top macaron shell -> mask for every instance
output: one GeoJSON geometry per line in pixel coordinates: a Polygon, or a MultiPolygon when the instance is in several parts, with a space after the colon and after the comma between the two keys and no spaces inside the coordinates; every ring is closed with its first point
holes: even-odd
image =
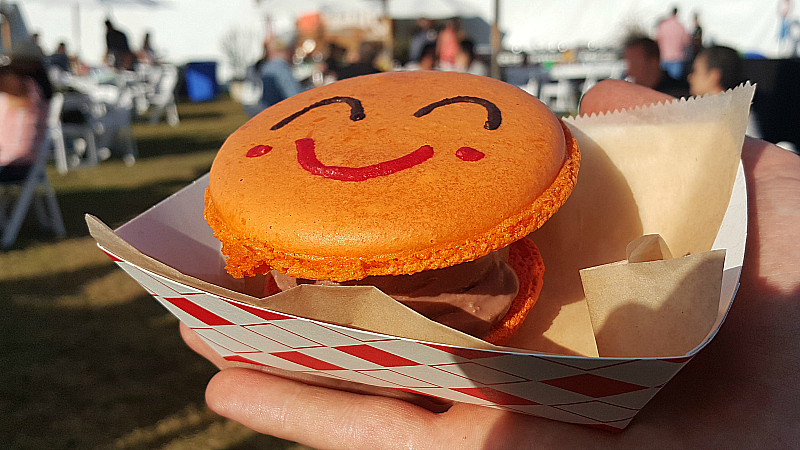
{"type": "MultiPolygon", "coordinates": [[[[227,236],[235,235],[247,242],[261,243],[278,253],[310,259],[347,257],[369,258],[446,248],[464,247],[463,243],[496,235],[490,231],[532,205],[555,182],[570,156],[571,136],[565,137],[565,127],[542,102],[514,86],[488,78],[449,72],[396,72],[353,78],[303,92],[271,107],[249,121],[227,139],[215,159],[211,170],[207,204],[213,204],[215,220],[223,223],[227,236]],[[300,141],[311,147],[323,166],[360,168],[399,159],[428,145],[433,153],[391,173],[349,181],[314,173],[299,163],[300,141]],[[456,102],[436,107],[425,115],[414,114],[428,104],[460,96],[484,99],[498,107],[502,119],[496,129],[487,129],[488,107],[472,102],[456,102]],[[286,119],[321,100],[344,96],[358,100],[363,107],[363,118],[351,120],[351,105],[341,101],[311,108],[286,123],[286,119]],[[466,146],[473,158],[458,157],[457,152],[466,146]],[[262,152],[249,152],[260,145],[262,152]]],[[[475,254],[462,257],[447,256],[438,266],[452,265],[456,259],[470,260],[507,245],[521,236],[477,242],[475,254]]],[[[299,274],[297,267],[286,271],[299,274]]],[[[577,167],[571,175],[573,185],[577,167]]]]}

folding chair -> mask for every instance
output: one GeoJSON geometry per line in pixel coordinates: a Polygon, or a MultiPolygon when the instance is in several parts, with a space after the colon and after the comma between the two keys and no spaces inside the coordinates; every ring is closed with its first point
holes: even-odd
{"type": "Polygon", "coordinates": [[[148,98],[149,103],[153,109],[150,116],[150,123],[157,123],[160,119],[162,114],[166,113],[166,119],[168,124],[174,127],[179,125],[179,117],[175,100],[174,92],[179,80],[178,68],[168,65],[162,67],[161,75],[154,91],[148,98]]]}
{"type": "Polygon", "coordinates": [[[24,220],[32,206],[41,225],[59,237],[64,237],[66,233],[60,209],[53,189],[49,182],[46,167],[52,145],[52,140],[48,135],[43,141],[35,161],[24,178],[18,182],[0,183],[0,247],[7,248],[13,245],[24,220]],[[18,191],[15,202],[11,202],[14,191],[18,191]]]}
{"type": "Polygon", "coordinates": [[[569,79],[561,79],[560,80],[544,84],[540,86],[540,93],[539,97],[541,101],[548,105],[553,110],[560,113],[570,112],[577,109],[577,104],[576,93],[569,79]]]}
{"type": "Polygon", "coordinates": [[[99,158],[103,161],[111,156],[113,144],[118,143],[123,146],[121,151],[123,162],[129,166],[134,164],[138,154],[138,147],[131,127],[132,111],[134,104],[134,92],[128,85],[119,90],[118,97],[113,103],[96,102],[93,107],[93,118],[97,124],[98,134],[97,146],[99,158]]]}
{"type": "Polygon", "coordinates": [[[48,119],[48,130],[54,146],[54,156],[56,167],[59,173],[64,174],[70,169],[80,166],[92,167],[97,165],[99,161],[98,152],[95,137],[95,124],[91,114],[91,101],[88,97],[81,95],[74,95],[67,99],[63,93],[58,92],[53,95],[50,104],[50,109],[48,119]],[[69,108],[74,114],[85,118],[81,120],[65,123],[62,119],[65,103],[70,103],[69,108]],[[68,155],[67,142],[71,142],[72,146],[68,155]]]}

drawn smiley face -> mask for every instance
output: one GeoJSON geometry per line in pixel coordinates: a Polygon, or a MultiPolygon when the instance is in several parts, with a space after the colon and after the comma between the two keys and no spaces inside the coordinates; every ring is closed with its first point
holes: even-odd
{"type": "Polygon", "coordinates": [[[488,78],[448,72],[396,72],[348,79],[301,93],[269,108],[233,133],[221,148],[211,169],[209,195],[220,215],[238,217],[235,228],[295,252],[330,250],[332,254],[357,251],[393,251],[411,244],[421,246],[462,238],[497,226],[499,220],[517,215],[549,188],[568,158],[563,126],[544,104],[516,87],[488,78]],[[408,235],[402,242],[393,236],[408,235]]]}
{"type": "MultiPolygon", "coordinates": [[[[295,141],[298,164],[311,174],[341,181],[361,181],[380,176],[387,176],[423,163],[435,155],[431,145],[422,145],[418,149],[398,158],[362,167],[332,166],[323,164],[316,156],[314,139],[310,138],[302,138],[295,141]]],[[[492,102],[483,98],[471,96],[457,96],[443,99],[429,104],[417,110],[412,116],[420,118],[440,107],[458,103],[475,103],[487,109],[487,119],[484,125],[485,130],[495,130],[502,124],[502,114],[499,108],[492,102]]],[[[348,96],[335,96],[318,101],[286,117],[271,127],[272,131],[279,130],[297,118],[319,107],[345,102],[350,108],[349,120],[354,121],[364,120],[366,116],[361,100],[348,96]]],[[[485,157],[484,153],[471,147],[463,146],[456,150],[456,156],[463,161],[477,161],[485,157]]],[[[251,158],[263,156],[272,150],[272,146],[259,144],[248,150],[245,156],[251,158]]]]}

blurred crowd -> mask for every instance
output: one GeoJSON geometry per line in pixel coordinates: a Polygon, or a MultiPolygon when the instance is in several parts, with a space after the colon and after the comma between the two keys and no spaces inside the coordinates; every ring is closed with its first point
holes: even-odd
{"type": "MultiPolygon", "coordinates": [[[[679,98],[715,94],[731,89],[745,82],[742,58],[738,51],[730,47],[717,45],[704,46],[702,26],[697,12],[693,13],[693,27],[688,31],[678,19],[678,7],[673,7],[665,18],[659,21],[653,37],[641,34],[632,34],[624,41],[623,56],[627,66],[627,75],[630,81],[679,98]]],[[[761,137],[757,118],[751,113],[747,134],[753,137],[761,137]]]]}
{"type": "MultiPolygon", "coordinates": [[[[476,55],[476,44],[462,27],[462,20],[458,17],[445,20],[417,19],[412,30],[410,21],[398,48],[399,36],[387,39],[369,37],[347,42],[324,38],[317,22],[313,32],[303,34],[302,25],[298,20],[296,35],[288,39],[269,35],[262,43],[260,56],[248,64],[238,99],[251,117],[269,106],[309,88],[352,77],[392,70],[437,70],[456,71],[489,76],[489,55],[476,55]]],[[[628,36],[621,47],[620,59],[624,60],[627,80],[678,97],[718,93],[744,82],[742,58],[736,49],[715,45],[705,46],[700,14],[693,11],[690,27],[680,22],[678,8],[670,8],[649,33],[642,32],[628,36]]],[[[48,100],[53,89],[49,82],[63,79],[64,75],[86,77],[92,69],[70,52],[66,42],[60,42],[52,52],[46,52],[38,44],[37,35],[33,35],[33,41],[25,47],[27,73],[18,73],[17,64],[9,64],[16,56],[7,57],[0,79],[0,115],[9,115],[12,107],[28,126],[15,127],[16,132],[5,131],[0,138],[0,148],[12,146],[5,141],[29,142],[28,147],[35,147],[36,138],[24,137],[38,132],[18,130],[40,130],[47,110],[48,100]],[[12,95],[23,95],[27,100],[8,103],[12,95]],[[30,65],[36,66],[36,76],[31,75],[30,65]]],[[[110,19],[105,19],[105,69],[118,73],[147,73],[147,69],[162,65],[162,57],[154,47],[150,31],[144,34],[138,46],[133,45],[125,32],[110,19]]],[[[539,81],[546,81],[548,67],[539,63],[539,81]]],[[[568,50],[563,63],[574,62],[575,53],[568,50]]],[[[760,136],[754,119],[749,134],[760,136]]],[[[16,165],[4,156],[0,166],[16,165]]],[[[515,84],[522,86],[527,79],[515,84]]]]}
{"type": "MultiPolygon", "coordinates": [[[[152,46],[150,32],[144,35],[141,45],[135,50],[129,43],[127,35],[115,26],[110,19],[106,19],[104,67],[91,68],[76,55],[70,53],[66,42],[59,42],[51,53],[43,49],[37,33],[32,34],[28,40],[16,44],[10,53],[0,55],[0,182],[23,180],[36,157],[47,133],[54,94],[58,92],[68,93],[71,97],[81,97],[87,104],[95,104],[77,80],[82,79],[93,85],[99,82],[90,76],[90,71],[107,71],[110,82],[106,87],[114,87],[115,98],[96,111],[72,110],[63,101],[59,103],[59,120],[63,122],[73,119],[88,122],[86,115],[103,116],[105,128],[105,145],[110,145],[113,129],[108,125],[124,125],[130,121],[130,117],[112,122],[114,109],[123,98],[119,93],[123,91],[123,86],[117,83],[116,74],[131,73],[130,77],[120,76],[120,80],[131,80],[144,87],[141,78],[148,74],[146,68],[160,66],[160,58],[152,46]]],[[[135,143],[126,155],[131,164],[135,153],[135,143]]],[[[121,114],[130,116],[131,107],[121,108],[121,114]]],[[[110,155],[109,148],[100,148],[106,152],[110,155]]],[[[133,103],[132,98],[127,98],[128,103],[133,103]]]]}
{"type": "Polygon", "coordinates": [[[638,84],[678,97],[684,97],[718,93],[736,86],[744,81],[742,71],[742,60],[738,52],[732,48],[714,45],[705,48],[703,44],[703,32],[698,12],[693,14],[693,27],[688,31],[678,19],[678,7],[673,7],[665,18],[660,20],[652,37],[645,34],[632,34],[624,41],[623,54],[627,67],[627,74],[630,80],[638,84]]]}
{"type": "Polygon", "coordinates": [[[262,56],[248,68],[245,83],[245,91],[251,94],[243,102],[247,113],[253,116],[265,108],[305,89],[343,79],[393,70],[441,70],[456,71],[488,76],[489,72],[487,64],[477,58],[474,42],[462,31],[458,17],[438,22],[424,18],[417,20],[415,32],[410,39],[407,62],[402,64],[393,58],[393,51],[385,42],[364,40],[349,48],[335,41],[321,42],[310,39],[288,43],[276,38],[265,39],[262,56]],[[298,75],[297,67],[307,63],[313,68],[306,72],[307,76],[298,75]]]}

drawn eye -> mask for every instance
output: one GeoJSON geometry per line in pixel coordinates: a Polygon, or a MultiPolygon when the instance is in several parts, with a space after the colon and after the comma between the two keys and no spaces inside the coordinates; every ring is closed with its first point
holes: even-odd
{"type": "MultiPolygon", "coordinates": [[[[487,111],[487,119],[483,127],[488,130],[495,130],[502,124],[502,116],[498,107],[493,103],[485,99],[479,97],[465,96],[456,96],[458,97],[447,98],[430,104],[420,109],[414,113],[414,117],[422,117],[430,113],[436,108],[456,103],[474,103],[483,106],[487,111]]],[[[456,156],[463,161],[477,161],[485,157],[484,153],[471,147],[460,147],[456,152],[456,156]]]]}
{"type": "Polygon", "coordinates": [[[474,103],[483,106],[487,111],[487,119],[483,127],[488,130],[495,130],[501,125],[502,117],[500,109],[492,102],[479,97],[467,96],[457,96],[455,97],[447,98],[430,104],[420,109],[414,113],[414,117],[422,117],[428,114],[438,107],[459,103],[474,103]]]}
{"type": "Polygon", "coordinates": [[[350,121],[356,121],[363,120],[366,116],[364,112],[363,106],[359,100],[353,97],[341,96],[336,96],[321,100],[302,109],[281,120],[270,128],[270,130],[278,130],[300,116],[318,107],[338,103],[345,103],[349,105],[351,109],[350,116],[350,121]]]}

